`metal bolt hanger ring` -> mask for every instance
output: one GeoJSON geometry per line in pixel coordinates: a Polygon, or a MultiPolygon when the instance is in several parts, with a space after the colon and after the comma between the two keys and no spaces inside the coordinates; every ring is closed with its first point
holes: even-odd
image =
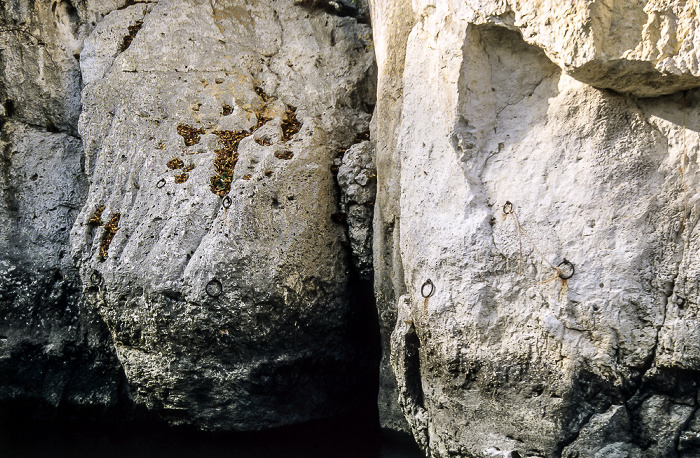
{"type": "Polygon", "coordinates": [[[507,215],[513,213],[514,209],[513,210],[513,205],[510,201],[506,201],[503,207],[503,213],[507,215]]]}
{"type": "Polygon", "coordinates": [[[216,279],[212,279],[206,284],[205,289],[206,294],[211,297],[215,298],[221,295],[223,291],[223,287],[220,281],[216,279]]]}
{"type": "Polygon", "coordinates": [[[434,294],[435,290],[435,286],[433,282],[429,279],[427,279],[422,285],[420,290],[422,297],[427,298],[431,297],[434,294]],[[427,288],[427,293],[426,291],[427,288]]]}
{"type": "Polygon", "coordinates": [[[102,278],[100,273],[96,270],[94,270],[91,275],[90,279],[92,286],[97,286],[102,282],[102,278]]]}
{"type": "Polygon", "coordinates": [[[556,268],[559,278],[563,280],[567,280],[573,277],[575,272],[575,268],[573,264],[565,258],[556,268]],[[564,267],[564,269],[561,268],[564,267]]]}

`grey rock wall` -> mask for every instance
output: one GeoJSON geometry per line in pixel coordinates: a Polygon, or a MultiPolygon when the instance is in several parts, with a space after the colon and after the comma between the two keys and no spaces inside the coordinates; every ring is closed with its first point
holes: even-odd
{"type": "Polygon", "coordinates": [[[24,1],[2,2],[0,77],[3,205],[0,210],[0,370],[0,405],[8,416],[51,417],[58,413],[102,415],[135,402],[175,424],[189,423],[203,429],[253,430],[326,417],[371,405],[378,354],[372,335],[372,301],[352,274],[349,234],[361,249],[361,269],[368,275],[371,215],[364,206],[352,231],[337,216],[342,212],[333,159],[365,137],[375,99],[375,70],[367,3],[357,0],[326,6],[312,2],[279,1],[250,5],[239,2],[24,1]]]}
{"type": "Polygon", "coordinates": [[[0,372],[0,413],[3,419],[72,417],[117,418],[126,400],[123,389],[124,376],[104,323],[82,295],[77,271],[72,265],[68,240],[71,228],[86,196],[88,183],[84,168],[82,143],[77,135],[77,121],[80,110],[80,73],[77,59],[86,27],[86,7],[82,4],[10,1],[1,3],[0,14],[0,123],[0,372]]]}
{"type": "MultiPolygon", "coordinates": [[[[373,2],[373,18],[379,18],[375,31],[380,93],[377,125],[378,211],[375,215],[375,279],[385,342],[391,340],[390,360],[397,382],[398,398],[414,437],[429,456],[696,456],[697,367],[696,362],[698,324],[693,311],[697,302],[698,94],[692,90],[699,82],[690,63],[697,58],[692,42],[694,23],[686,19],[690,6],[669,2],[667,12],[684,10],[675,16],[658,13],[659,3],[617,8],[597,1],[568,6],[565,13],[539,2],[414,2],[410,12],[404,4],[373,2]],[[387,65],[408,29],[404,66],[387,65]],[[677,46],[666,49],[662,65],[649,46],[677,38],[677,46]],[[639,36],[621,26],[633,12],[645,31],[639,36]],[[383,102],[394,107],[391,114],[380,111],[385,86],[402,95],[383,102]]],[[[385,398],[395,393],[388,382],[382,386],[385,398]]]]}
{"type": "Polygon", "coordinates": [[[360,278],[364,281],[372,281],[374,276],[372,250],[372,227],[373,211],[376,195],[376,168],[374,164],[375,151],[372,144],[368,140],[354,145],[345,152],[342,158],[335,159],[341,163],[338,167],[337,180],[341,189],[341,218],[346,220],[348,227],[348,235],[353,264],[357,271],[360,278]]]}

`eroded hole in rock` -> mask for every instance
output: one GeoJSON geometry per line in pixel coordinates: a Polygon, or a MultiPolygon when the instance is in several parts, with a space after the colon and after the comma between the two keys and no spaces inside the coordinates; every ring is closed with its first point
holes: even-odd
{"type": "Polygon", "coordinates": [[[143,21],[137,21],[135,24],[128,27],[128,34],[123,37],[122,43],[120,47],[120,51],[123,52],[127,50],[143,25],[143,21]]]}
{"type": "Polygon", "coordinates": [[[292,106],[288,106],[285,115],[286,115],[285,120],[282,121],[281,126],[283,133],[282,138],[285,143],[290,140],[301,130],[302,124],[296,119],[296,107],[292,106]]]}
{"type": "Polygon", "coordinates": [[[424,406],[424,394],[422,386],[421,377],[420,349],[421,345],[414,326],[411,326],[405,337],[405,350],[404,359],[405,375],[407,395],[411,398],[416,405],[422,407],[424,406]]]}
{"type": "Polygon", "coordinates": [[[13,100],[7,98],[4,104],[5,114],[6,117],[10,117],[14,116],[15,112],[15,106],[13,100]]]}

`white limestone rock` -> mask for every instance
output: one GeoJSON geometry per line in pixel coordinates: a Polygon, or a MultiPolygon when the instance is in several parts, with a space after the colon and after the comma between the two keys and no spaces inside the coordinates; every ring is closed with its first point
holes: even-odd
{"type": "MultiPolygon", "coordinates": [[[[375,223],[375,266],[379,256],[392,262],[377,269],[377,294],[397,297],[398,318],[392,336],[392,365],[396,375],[399,399],[413,434],[429,456],[480,456],[484,450],[515,451],[521,456],[558,456],[599,415],[612,405],[624,405],[634,433],[608,450],[627,450],[631,455],[646,446],[643,456],[667,456],[694,411],[699,349],[696,318],[699,276],[697,271],[699,178],[697,164],[699,93],[676,93],[698,85],[692,70],[662,70],[649,54],[605,55],[591,44],[623,39],[614,33],[603,40],[589,19],[597,1],[570,6],[565,13],[538,3],[415,2],[402,74],[399,129],[390,126],[398,117],[378,111],[378,206],[375,223]],[[556,267],[568,259],[576,273],[568,281],[560,278],[556,267]],[[561,17],[565,26],[547,25],[545,16],[561,17]],[[685,386],[681,401],[669,386],[685,386]],[[647,97],[644,100],[600,88],[647,97]]],[[[411,20],[404,15],[376,34],[380,88],[397,83],[386,59],[411,20]]],[[[663,66],[674,62],[678,69],[697,58],[686,44],[663,66]]],[[[403,11],[392,2],[372,2],[375,11],[403,11]]],[[[380,295],[381,315],[397,317],[380,295]]],[[[646,27],[662,40],[669,29],[646,27]]],[[[611,17],[617,21],[630,12],[617,11],[611,17]]]]}
{"type": "Polygon", "coordinates": [[[340,17],[295,5],[293,1],[246,3],[230,1],[167,0],[146,7],[138,5],[110,13],[85,42],[89,51],[81,62],[87,75],[80,126],[91,189],[71,233],[72,255],[80,269],[85,290],[108,325],[136,401],[162,414],[172,424],[191,423],[202,429],[254,430],[325,417],[356,408],[371,390],[373,364],[350,321],[362,326],[349,295],[344,228],[330,219],[337,208],[331,165],[336,151],[350,147],[357,134],[368,129],[370,107],[374,104],[373,67],[369,27],[349,17],[340,17]],[[114,38],[143,13],[142,24],[127,49],[115,56],[114,38]],[[105,243],[106,228],[92,228],[88,221],[103,204],[103,225],[120,214],[112,242],[105,243]],[[237,153],[237,163],[223,174],[216,162],[237,153]],[[166,164],[176,157],[184,163],[171,170],[166,164]]]}

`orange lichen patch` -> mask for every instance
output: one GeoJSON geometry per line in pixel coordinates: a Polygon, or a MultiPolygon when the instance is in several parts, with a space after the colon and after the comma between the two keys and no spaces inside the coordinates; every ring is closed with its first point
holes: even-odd
{"type": "Polygon", "coordinates": [[[175,176],[175,183],[181,184],[182,183],[186,182],[189,177],[189,174],[185,173],[183,173],[175,176]]]}
{"type": "Polygon", "coordinates": [[[254,141],[258,144],[262,146],[268,146],[272,145],[272,144],[271,140],[265,137],[261,137],[263,138],[255,138],[254,141]]]}
{"type": "Polygon", "coordinates": [[[166,147],[166,145],[165,144],[161,142],[156,148],[160,150],[164,150],[166,147]]]}
{"type": "Polygon", "coordinates": [[[293,158],[293,152],[288,150],[284,150],[286,151],[276,151],[274,154],[275,157],[279,159],[288,160],[293,158]]]}
{"type": "Polygon", "coordinates": [[[133,25],[128,27],[128,35],[125,36],[120,47],[120,51],[123,52],[129,47],[138,32],[143,25],[142,21],[138,21],[133,25]]]}
{"type": "Polygon", "coordinates": [[[186,146],[192,146],[200,142],[200,135],[202,135],[206,132],[202,129],[197,129],[193,127],[188,125],[181,124],[177,126],[177,133],[183,137],[186,146]]]}
{"type": "Polygon", "coordinates": [[[192,163],[183,168],[184,173],[185,172],[189,172],[192,171],[195,167],[196,166],[192,163]]]}
{"type": "Polygon", "coordinates": [[[107,256],[109,247],[113,238],[116,233],[118,229],[118,224],[120,219],[121,213],[113,213],[109,221],[105,226],[100,246],[99,255],[101,259],[105,259],[107,256]]]}
{"type": "Polygon", "coordinates": [[[222,112],[223,116],[227,116],[233,113],[233,109],[231,106],[227,105],[223,105],[222,108],[222,112]]]}
{"type": "Polygon", "coordinates": [[[296,115],[296,107],[290,106],[289,105],[285,113],[287,117],[282,121],[281,126],[283,133],[282,138],[284,142],[288,141],[301,130],[302,124],[297,120],[296,115]]]}
{"type": "Polygon", "coordinates": [[[103,212],[105,208],[105,205],[100,205],[98,206],[97,206],[93,214],[88,221],[88,225],[97,227],[102,225],[101,217],[103,212]]]}
{"type": "Polygon", "coordinates": [[[179,169],[184,167],[184,162],[179,158],[174,158],[172,159],[166,163],[166,166],[170,169],[179,169]]]}
{"type": "Polygon", "coordinates": [[[242,179],[245,180],[249,180],[253,177],[252,176],[251,174],[246,174],[242,176],[242,179]]]}

